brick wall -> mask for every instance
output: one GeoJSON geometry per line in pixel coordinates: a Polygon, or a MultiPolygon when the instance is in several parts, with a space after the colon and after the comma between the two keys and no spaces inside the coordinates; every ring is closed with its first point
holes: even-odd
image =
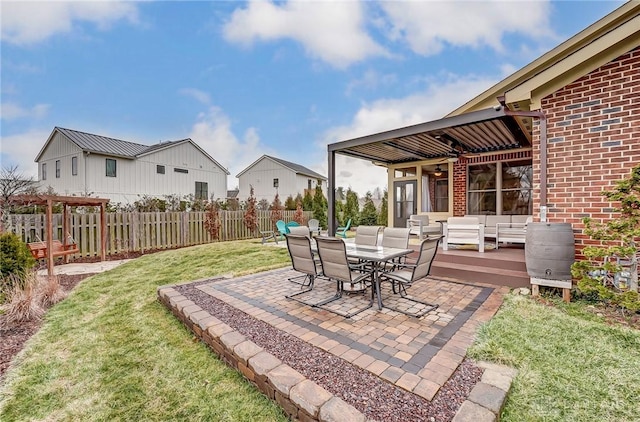
{"type": "MultiPolygon", "coordinates": [[[[586,238],[582,233],[582,217],[590,217],[600,220],[612,218],[612,204],[604,201],[601,191],[612,187],[617,180],[628,177],[632,167],[640,163],[640,51],[639,47],[583,77],[542,100],[542,110],[547,117],[548,155],[547,186],[548,220],[552,222],[568,222],[573,224],[578,251],[584,246],[586,238]]],[[[534,131],[534,178],[539,181],[540,168],[539,151],[539,123],[536,123],[534,131]]],[[[534,211],[538,214],[540,203],[540,185],[536,183],[534,193],[534,211]]]]}

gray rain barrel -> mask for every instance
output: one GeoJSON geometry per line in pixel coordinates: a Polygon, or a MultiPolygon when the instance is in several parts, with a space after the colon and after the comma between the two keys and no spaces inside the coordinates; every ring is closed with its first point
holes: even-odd
{"type": "Polygon", "coordinates": [[[560,223],[534,222],[527,225],[525,249],[525,259],[527,271],[530,277],[554,280],[572,280],[570,268],[575,258],[575,241],[571,223],[560,223]]]}

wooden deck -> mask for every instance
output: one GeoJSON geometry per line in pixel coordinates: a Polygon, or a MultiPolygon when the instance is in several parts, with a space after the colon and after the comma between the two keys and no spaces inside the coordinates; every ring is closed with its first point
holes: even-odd
{"type": "Polygon", "coordinates": [[[516,245],[487,250],[482,254],[475,250],[453,250],[443,251],[441,246],[438,251],[431,270],[432,276],[449,277],[470,282],[485,283],[513,288],[530,286],[530,279],[526,270],[524,249],[522,245],[516,245]]]}

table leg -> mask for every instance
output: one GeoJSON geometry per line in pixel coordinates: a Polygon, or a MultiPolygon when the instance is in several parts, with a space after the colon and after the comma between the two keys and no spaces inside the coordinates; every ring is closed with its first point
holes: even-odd
{"type": "Polygon", "coordinates": [[[376,292],[379,310],[381,310],[383,306],[381,295],[381,291],[380,280],[378,274],[378,267],[377,262],[374,266],[374,285],[376,292]]]}

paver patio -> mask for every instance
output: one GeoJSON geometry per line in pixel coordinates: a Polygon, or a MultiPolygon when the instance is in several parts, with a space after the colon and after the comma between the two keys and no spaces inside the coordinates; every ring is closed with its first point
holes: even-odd
{"type": "MultiPolygon", "coordinates": [[[[212,280],[197,287],[204,292],[258,319],[358,366],[404,389],[431,400],[463,360],[479,325],[489,320],[499,307],[508,288],[462,282],[451,279],[429,277],[410,288],[410,295],[418,299],[438,304],[439,308],[418,319],[387,309],[380,311],[375,306],[351,318],[345,318],[328,311],[312,307],[285,297],[300,290],[299,286],[287,280],[300,274],[288,268],[237,278],[212,280]]],[[[318,279],[312,292],[297,297],[314,303],[335,293],[335,283],[318,279]]],[[[369,301],[368,296],[353,294],[327,305],[343,312],[360,308],[369,301]]],[[[398,300],[392,293],[388,284],[384,282],[382,292],[385,302],[394,302],[394,306],[403,307],[403,299],[398,300]]]]}

